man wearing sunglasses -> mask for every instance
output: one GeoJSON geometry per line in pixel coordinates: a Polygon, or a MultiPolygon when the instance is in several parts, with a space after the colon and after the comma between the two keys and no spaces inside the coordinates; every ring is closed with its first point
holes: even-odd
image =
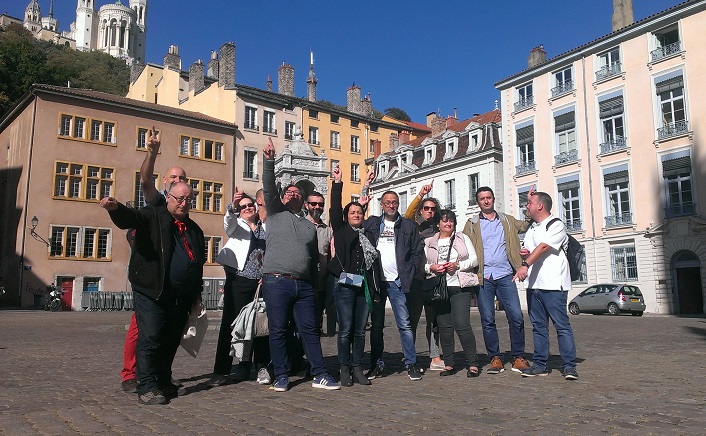
{"type": "Polygon", "coordinates": [[[322,324],[323,320],[323,313],[326,309],[327,319],[327,332],[328,336],[334,336],[336,325],[336,317],[335,308],[331,291],[332,287],[328,286],[328,279],[327,266],[330,255],[330,244],[333,233],[331,227],[324,223],[321,217],[324,211],[325,203],[324,197],[321,193],[314,191],[309,195],[305,204],[305,208],[307,212],[307,218],[316,226],[319,256],[319,270],[318,280],[315,284],[315,297],[317,321],[317,326],[319,330],[323,332],[322,324]]]}
{"type": "Polygon", "coordinates": [[[311,366],[310,371],[314,379],[311,387],[337,391],[341,387],[328,373],[324,363],[315,312],[313,283],[318,279],[317,267],[319,256],[316,226],[304,216],[302,209],[304,202],[300,188],[293,186],[286,186],[281,197],[277,195],[274,171],[275,150],[271,138],[263,150],[263,184],[265,203],[268,211],[266,245],[263,267],[262,287],[268,315],[270,348],[275,378],[273,389],[276,393],[289,390],[289,368],[287,344],[289,320],[293,318],[301,338],[305,353],[311,366]]]}

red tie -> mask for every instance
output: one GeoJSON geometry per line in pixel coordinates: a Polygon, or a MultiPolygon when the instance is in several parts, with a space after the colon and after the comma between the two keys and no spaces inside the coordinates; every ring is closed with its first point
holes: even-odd
{"type": "Polygon", "coordinates": [[[190,260],[194,262],[195,258],[194,255],[189,245],[188,241],[186,237],[185,232],[187,228],[185,223],[177,220],[174,220],[175,223],[183,239],[184,245],[190,260]]]}

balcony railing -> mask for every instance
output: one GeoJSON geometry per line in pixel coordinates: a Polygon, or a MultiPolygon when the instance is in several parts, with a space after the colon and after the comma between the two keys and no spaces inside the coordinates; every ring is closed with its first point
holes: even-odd
{"type": "Polygon", "coordinates": [[[254,180],[258,180],[259,179],[259,175],[257,173],[250,171],[245,171],[243,174],[243,178],[248,179],[254,180]]]}
{"type": "Polygon", "coordinates": [[[616,61],[609,65],[604,66],[594,74],[596,74],[596,82],[606,78],[620,74],[621,74],[622,70],[622,66],[620,61],[616,61]]]}
{"type": "Polygon", "coordinates": [[[277,129],[273,127],[266,127],[268,126],[263,127],[263,133],[277,134],[277,129]]]}
{"type": "Polygon", "coordinates": [[[681,43],[682,42],[678,41],[673,43],[656,49],[651,52],[651,57],[653,62],[659,61],[664,58],[680,52],[681,50],[681,43]]]}
{"type": "Polygon", "coordinates": [[[245,122],[243,127],[246,129],[253,130],[259,130],[259,126],[258,126],[254,123],[249,122],[245,122]]]}
{"type": "Polygon", "coordinates": [[[569,150],[569,151],[561,153],[555,156],[555,165],[558,165],[578,161],[578,150],[569,150]]]}
{"type": "Polygon", "coordinates": [[[293,135],[290,133],[285,133],[284,138],[288,140],[292,140],[293,139],[293,135]]]}
{"type": "Polygon", "coordinates": [[[569,232],[579,232],[583,230],[582,221],[579,219],[575,219],[573,220],[567,220],[565,223],[566,231],[569,232]]]}
{"type": "Polygon", "coordinates": [[[533,105],[534,104],[533,99],[533,95],[528,96],[524,98],[520,98],[515,104],[514,102],[514,108],[515,112],[517,112],[529,107],[533,105]]]}
{"type": "Polygon", "coordinates": [[[309,144],[313,145],[317,145],[317,146],[319,145],[319,141],[315,139],[311,138],[310,138],[308,142],[309,144]]]}
{"type": "Polygon", "coordinates": [[[551,90],[552,97],[556,97],[563,94],[570,92],[574,90],[574,87],[573,80],[567,80],[566,82],[560,83],[555,87],[551,90]]]}
{"type": "Polygon", "coordinates": [[[340,149],[340,143],[331,143],[330,148],[333,149],[340,149]]]}
{"type": "Polygon", "coordinates": [[[444,208],[448,210],[454,210],[456,206],[455,203],[447,203],[444,208]]]}
{"type": "Polygon", "coordinates": [[[657,128],[658,138],[659,140],[666,139],[670,137],[680,135],[688,132],[688,120],[682,120],[672,123],[665,124],[662,128],[657,128]]]}
{"type": "Polygon", "coordinates": [[[535,171],[535,161],[529,161],[516,166],[516,175],[521,175],[529,173],[535,171]]]}
{"type": "Polygon", "coordinates": [[[605,217],[606,223],[606,227],[612,227],[626,225],[630,225],[633,223],[633,219],[632,213],[628,212],[627,213],[623,213],[605,217]]]}
{"type": "Polygon", "coordinates": [[[665,208],[665,214],[666,218],[672,218],[681,216],[685,216],[694,215],[696,212],[696,204],[691,202],[687,203],[680,203],[671,205],[665,208]]]}
{"type": "Polygon", "coordinates": [[[605,154],[620,150],[627,148],[627,143],[625,138],[621,137],[617,137],[608,141],[600,144],[600,153],[605,154]]]}

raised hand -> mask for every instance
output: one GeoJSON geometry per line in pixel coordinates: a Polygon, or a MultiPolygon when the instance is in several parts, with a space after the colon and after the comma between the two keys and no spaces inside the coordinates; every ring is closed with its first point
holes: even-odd
{"type": "Polygon", "coordinates": [[[340,167],[340,165],[336,165],[336,166],[333,170],[334,183],[340,183],[342,179],[342,171],[340,167]]]}
{"type": "Polygon", "coordinates": [[[239,201],[242,199],[243,195],[243,191],[239,191],[236,185],[235,190],[233,195],[232,202],[233,206],[236,207],[239,205],[239,201]]]}
{"type": "Polygon", "coordinates": [[[532,196],[534,195],[536,191],[535,189],[535,185],[533,184],[530,188],[528,192],[528,196],[532,196]]]}
{"type": "Polygon", "coordinates": [[[361,196],[358,200],[359,204],[364,207],[369,203],[372,197],[373,196],[367,195],[363,196],[361,196]]]}
{"type": "Polygon", "coordinates": [[[432,179],[430,183],[421,187],[419,194],[422,198],[429,193],[432,189],[434,180],[432,179]]]}
{"type": "Polygon", "coordinates": [[[275,148],[274,146],[271,138],[268,138],[268,143],[263,149],[263,153],[264,159],[269,160],[274,160],[275,156],[275,148]]]}
{"type": "Polygon", "coordinates": [[[155,152],[153,153],[158,153],[161,145],[161,142],[158,134],[154,126],[148,131],[148,137],[146,146],[147,146],[148,151],[155,152]]]}
{"type": "Polygon", "coordinates": [[[373,181],[375,178],[375,172],[374,167],[371,167],[370,171],[369,172],[365,183],[364,184],[365,186],[369,186],[373,181]]]}
{"type": "Polygon", "coordinates": [[[100,206],[106,210],[108,211],[112,211],[117,209],[118,207],[118,203],[116,199],[112,197],[104,197],[100,202],[100,206]]]}

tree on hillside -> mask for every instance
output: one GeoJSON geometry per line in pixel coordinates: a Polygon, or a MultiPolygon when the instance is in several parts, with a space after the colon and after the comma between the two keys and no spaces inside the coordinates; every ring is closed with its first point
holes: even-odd
{"type": "Polygon", "coordinates": [[[402,109],[394,107],[392,107],[384,110],[384,114],[390,117],[394,118],[398,120],[411,122],[412,121],[408,114],[402,109]]]}

